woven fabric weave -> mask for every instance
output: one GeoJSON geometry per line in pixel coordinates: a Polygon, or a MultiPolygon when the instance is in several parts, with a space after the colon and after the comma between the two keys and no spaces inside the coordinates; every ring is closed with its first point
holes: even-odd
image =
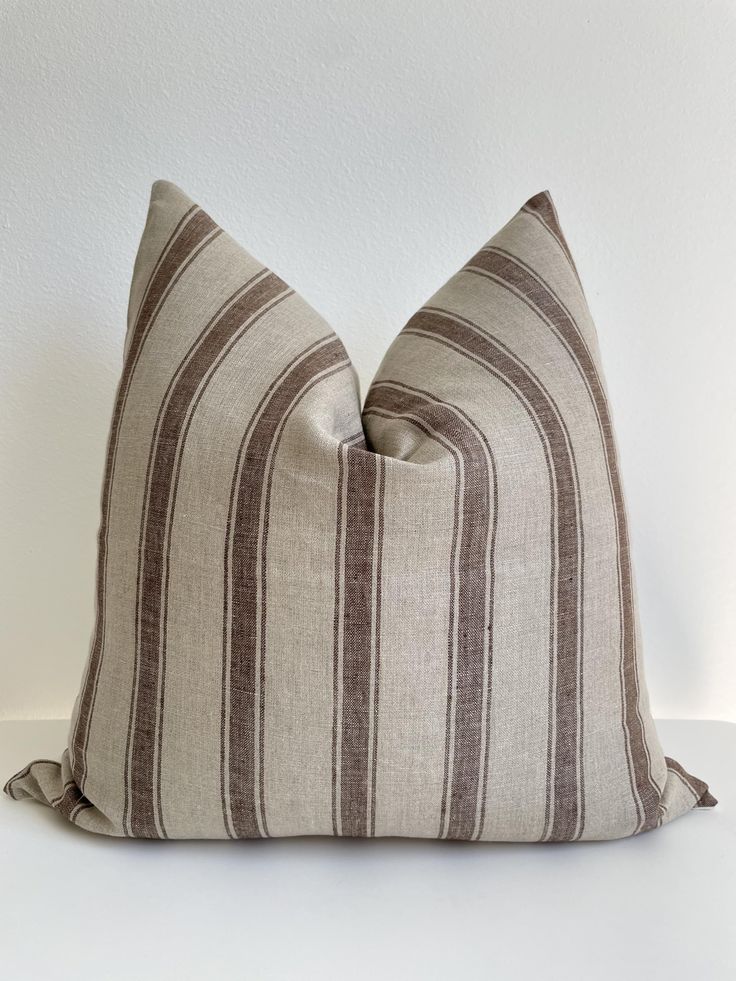
{"type": "Polygon", "coordinates": [[[88,831],[147,838],[245,838],[292,835],[401,836],[530,841],[615,838],[651,829],[693,808],[715,804],[705,784],[662,754],[650,713],[643,675],[624,499],[596,334],[574,264],[549,194],[537,195],[411,318],[387,353],[361,410],[356,376],[340,339],[303,299],[239,246],[175,186],[157,182],[135,266],[123,371],[114,410],[103,486],[94,638],[62,763],[37,760],[6,784],[12,798],[36,797],[88,831]]]}

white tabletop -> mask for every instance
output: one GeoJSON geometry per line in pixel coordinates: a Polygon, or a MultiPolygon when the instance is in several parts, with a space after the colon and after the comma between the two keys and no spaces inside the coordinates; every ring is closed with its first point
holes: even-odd
{"type": "MultiPolygon", "coordinates": [[[[503,845],[428,841],[300,839],[247,842],[145,842],[96,837],[66,824],[57,814],[31,801],[0,800],[0,976],[9,979],[200,979],[423,979],[617,979],[732,981],[736,976],[736,766],[736,725],[719,722],[659,722],[664,750],[710,784],[720,806],[696,811],[653,833],[622,841],[565,845],[503,845]]],[[[67,722],[0,722],[0,776],[3,780],[35,756],[56,758],[64,745],[67,722]]]]}

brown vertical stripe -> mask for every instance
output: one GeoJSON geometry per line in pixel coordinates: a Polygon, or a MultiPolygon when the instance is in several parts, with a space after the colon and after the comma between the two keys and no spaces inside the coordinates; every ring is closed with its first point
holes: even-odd
{"type": "Polygon", "coordinates": [[[160,752],[160,717],[163,707],[166,642],[166,556],[175,499],[173,495],[178,464],[191,417],[216,369],[239,337],[278,300],[290,294],[283,282],[273,274],[259,275],[239,290],[235,300],[225,306],[205,328],[187,353],[174,376],[161,406],[152,441],[141,527],[138,594],[139,599],[135,689],[132,705],[133,722],[130,734],[128,807],[131,833],[137,837],[165,836],[157,775],[160,752]]]}
{"type": "MultiPolygon", "coordinates": [[[[488,712],[487,670],[486,657],[490,659],[489,606],[489,580],[492,573],[488,567],[491,476],[488,465],[490,448],[464,413],[425,392],[389,380],[372,385],[364,413],[386,412],[406,418],[452,450],[459,481],[462,475],[462,499],[456,502],[455,526],[460,528],[459,539],[454,543],[451,565],[458,564],[457,609],[450,616],[450,622],[457,627],[451,631],[448,655],[448,712],[455,725],[447,727],[447,750],[453,744],[451,781],[446,767],[440,834],[455,838],[472,838],[476,832],[479,819],[479,783],[485,773],[481,752],[485,728],[483,714],[484,690],[488,712]],[[444,814],[449,794],[449,815],[444,814]]],[[[451,605],[455,603],[453,587],[451,605]]]]}
{"type": "Polygon", "coordinates": [[[352,439],[339,446],[335,573],[334,668],[333,699],[333,833],[349,836],[367,836],[375,833],[375,805],[378,739],[378,714],[380,675],[380,639],[383,515],[385,484],[385,459],[367,450],[362,439],[358,446],[352,439]]]}
{"type": "Polygon", "coordinates": [[[81,804],[85,802],[85,799],[74,781],[67,783],[64,787],[62,795],[56,800],[52,802],[52,806],[58,809],[62,815],[69,819],[73,811],[81,804]]]}
{"type": "Polygon", "coordinates": [[[220,232],[214,222],[196,206],[192,206],[181,219],[167,243],[147,285],[127,349],[125,361],[116,397],[108,445],[101,504],[101,521],[98,537],[98,557],[96,581],[96,599],[97,621],[86,675],[80,697],[79,710],[71,743],[72,770],[78,784],[83,790],[87,773],[87,749],[102,660],[104,654],[107,547],[111,498],[121,423],[133,376],[146,339],[164,301],[177,281],[199,251],[220,232]]]}
{"type": "Polygon", "coordinates": [[[577,269],[567,242],[563,234],[556,211],[550,195],[543,191],[531,198],[524,206],[522,210],[536,218],[540,223],[558,243],[567,258],[572,271],[582,292],[582,286],[577,269]]]}
{"type": "Polygon", "coordinates": [[[342,642],[342,577],[343,571],[345,506],[344,497],[345,465],[346,443],[340,442],[337,447],[338,477],[337,481],[334,592],[335,599],[333,625],[333,710],[332,733],[332,818],[333,834],[337,837],[340,833],[340,808],[338,800],[339,788],[339,758],[338,754],[340,734],[340,705],[342,662],[341,646],[342,642]]]}
{"type": "Polygon", "coordinates": [[[332,814],[333,835],[341,835],[341,789],[342,727],[343,665],[343,626],[345,609],[343,600],[344,584],[346,509],[346,485],[345,474],[348,449],[353,443],[366,450],[363,431],[337,443],[337,454],[336,532],[335,541],[334,594],[333,639],[333,710],[332,733],[332,814]]]}
{"type": "Polygon", "coordinates": [[[75,780],[72,778],[65,783],[62,789],[62,793],[56,798],[50,801],[51,806],[56,809],[68,820],[73,823],[76,821],[77,814],[81,811],[92,806],[91,802],[84,796],[77,786],[75,780]]]}
{"type": "Polygon", "coordinates": [[[487,635],[486,608],[487,573],[486,560],[490,507],[490,481],[485,454],[479,441],[470,428],[448,418],[444,430],[459,449],[463,462],[463,517],[459,548],[457,665],[456,670],[454,756],[448,834],[450,838],[472,838],[477,821],[478,785],[481,769],[482,716],[485,660],[484,652],[487,635]]]}
{"type": "Polygon", "coordinates": [[[215,231],[220,231],[212,219],[195,205],[190,208],[180,221],[153,272],[144,294],[128,347],[127,360],[135,365],[144,342],[173,280],[185,261],[206,238],[215,231]]]}
{"type": "Polygon", "coordinates": [[[350,364],[339,339],[331,338],[294,365],[273,391],[249,434],[247,450],[242,456],[237,473],[230,546],[231,581],[228,764],[228,789],[227,802],[232,836],[237,837],[255,837],[268,834],[261,771],[256,765],[256,748],[263,760],[263,703],[265,692],[266,559],[269,486],[279,440],[290,414],[301,399],[316,383],[350,364]],[[261,692],[256,704],[256,684],[261,692]]]}
{"type": "MultiPolygon", "coordinates": [[[[572,315],[547,283],[520,260],[508,253],[495,247],[486,247],[468,263],[468,272],[479,272],[513,293],[529,307],[553,332],[567,349],[576,368],[585,384],[595,412],[605,459],[617,536],[617,568],[621,629],[622,722],[634,802],[637,813],[637,830],[648,830],[657,824],[660,794],[652,779],[649,756],[639,705],[640,699],[636,648],[634,595],[627,519],[609,406],[598,371],[590,351],[572,315]]],[[[557,224],[557,235],[563,236],[557,224]]]]}
{"type": "Polygon", "coordinates": [[[369,835],[375,836],[377,774],[377,763],[379,748],[379,725],[381,646],[382,567],[383,559],[384,516],[386,475],[386,461],[384,456],[380,456],[378,463],[378,478],[376,514],[376,576],[375,587],[373,675],[372,721],[373,733],[371,755],[371,795],[369,835]]]}
{"type": "Polygon", "coordinates": [[[377,471],[377,456],[363,449],[351,446],[347,448],[345,473],[346,495],[343,601],[342,691],[340,808],[342,834],[349,836],[367,836],[369,706],[374,605],[373,580],[375,509],[377,471]]]}
{"type": "Polygon", "coordinates": [[[326,338],[322,338],[298,353],[277,375],[269,385],[250,418],[238,449],[231,486],[225,537],[225,551],[223,567],[223,595],[222,646],[221,743],[220,771],[223,820],[228,835],[232,838],[236,837],[230,809],[229,776],[229,752],[230,706],[229,685],[231,657],[230,643],[232,628],[232,599],[231,595],[233,538],[232,532],[240,478],[244,465],[244,458],[255,425],[272,395],[299,362],[315,349],[325,343],[326,338]]]}
{"type": "MultiPolygon", "coordinates": [[[[349,366],[350,362],[342,343],[333,335],[325,339],[326,343],[321,356],[318,349],[312,357],[312,364],[304,384],[285,413],[278,429],[271,453],[271,460],[265,491],[263,526],[261,544],[261,619],[259,737],[259,805],[263,828],[268,835],[265,808],[264,776],[265,766],[265,724],[266,666],[267,644],[266,624],[267,604],[267,565],[271,494],[279,447],[288,420],[306,394],[318,384],[349,366]]],[[[320,341],[310,347],[318,348],[320,341]]]]}
{"type": "Polygon", "coordinates": [[[425,308],[411,319],[404,332],[429,337],[458,351],[494,375],[517,396],[541,433],[548,450],[554,477],[553,512],[555,516],[553,532],[554,578],[553,630],[554,634],[554,750],[552,823],[544,836],[554,840],[569,840],[580,834],[581,810],[580,787],[580,729],[581,605],[581,549],[580,505],[574,459],[566,430],[554,401],[531,371],[502,345],[473,323],[444,310],[425,308]]]}
{"type": "Polygon", "coordinates": [[[448,824],[448,796],[451,780],[450,765],[455,723],[454,703],[455,699],[455,672],[458,616],[456,591],[459,538],[460,534],[462,465],[460,455],[454,445],[433,429],[428,426],[415,414],[381,408],[374,402],[373,393],[379,383],[373,383],[363,413],[364,418],[375,416],[387,419],[401,418],[450,451],[455,469],[455,485],[453,515],[453,526],[448,569],[449,597],[447,644],[448,649],[447,660],[445,731],[445,746],[443,772],[443,780],[438,837],[446,837],[448,824]]]}

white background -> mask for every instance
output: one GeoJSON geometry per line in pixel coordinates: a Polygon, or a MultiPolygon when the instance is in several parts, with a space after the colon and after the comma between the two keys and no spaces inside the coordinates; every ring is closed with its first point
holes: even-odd
{"type": "MultiPolygon", "coordinates": [[[[292,838],[263,841],[130,841],[93,835],[72,826],[49,809],[0,796],[0,940],[3,978],[9,981],[197,981],[216,977],[234,981],[633,981],[733,981],[736,971],[733,911],[736,907],[736,821],[731,803],[736,797],[736,726],[723,722],[665,721],[658,726],[664,745],[698,774],[707,777],[720,800],[717,809],[698,809],[655,833],[622,840],[549,845],[421,840],[292,838]]],[[[0,775],[10,774],[34,756],[55,756],[65,737],[66,722],[0,722],[0,775]]]]}
{"type": "Polygon", "coordinates": [[[397,0],[189,2],[3,0],[0,10],[0,258],[1,282],[0,718],[61,717],[70,713],[92,629],[95,543],[105,442],[120,365],[129,277],[153,179],[175,180],[244,245],[305,295],[343,337],[366,387],[389,342],[412,312],[536,191],[550,187],[576,258],[600,333],[629,501],[649,682],[655,715],[736,719],[736,506],[736,302],[736,4],[727,0],[638,0],[558,2],[397,0]]]}

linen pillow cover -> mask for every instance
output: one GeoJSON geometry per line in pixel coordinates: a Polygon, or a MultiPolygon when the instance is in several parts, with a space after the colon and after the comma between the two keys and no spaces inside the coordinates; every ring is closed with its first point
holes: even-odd
{"type": "Polygon", "coordinates": [[[695,807],[715,804],[705,784],[662,755],[650,713],[642,671],[623,495],[594,326],[551,199],[539,193],[409,321],[386,355],[361,413],[356,377],[342,343],[321,318],[279,278],[244,251],[174,185],[157,182],[135,266],[123,371],[114,410],[103,490],[97,578],[97,626],[62,763],[36,760],[7,783],[11,798],[36,797],[87,831],[147,838],[242,838],[308,834],[546,841],[615,838],[651,829],[695,807]]]}

